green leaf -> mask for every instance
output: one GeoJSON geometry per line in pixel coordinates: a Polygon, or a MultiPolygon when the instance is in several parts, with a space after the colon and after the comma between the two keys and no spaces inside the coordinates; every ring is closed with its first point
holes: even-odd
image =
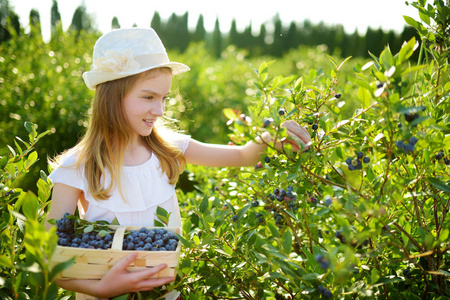
{"type": "Polygon", "coordinates": [[[281,244],[283,248],[286,253],[290,253],[291,252],[292,244],[292,234],[289,228],[287,228],[282,237],[282,242],[281,244]]]}
{"type": "Polygon", "coordinates": [[[371,100],[371,96],[370,91],[364,88],[360,87],[358,89],[358,97],[361,102],[363,105],[363,107],[368,107],[370,104],[371,100]]]}
{"type": "MultiPolygon", "coordinates": [[[[169,221],[170,213],[169,213],[163,208],[159,206],[157,206],[156,215],[155,213],[156,217],[155,221],[157,220],[164,225],[161,227],[167,227],[169,223],[169,221]]],[[[160,227],[159,225],[158,227],[160,227]]]]}
{"type": "Polygon", "coordinates": [[[404,19],[406,23],[412,26],[418,30],[420,28],[421,24],[414,19],[408,16],[403,16],[404,19]]]}
{"type": "Polygon", "coordinates": [[[251,204],[249,204],[245,206],[238,212],[237,216],[240,221],[244,216],[245,214],[251,206],[251,204]]]}
{"type": "Polygon", "coordinates": [[[382,52],[380,56],[380,63],[384,68],[385,70],[389,70],[391,67],[395,65],[395,60],[393,56],[389,47],[386,47],[382,52]]]}
{"type": "Polygon", "coordinates": [[[94,230],[94,226],[95,225],[91,224],[87,226],[86,226],[83,231],[85,232],[83,233],[89,233],[93,231],[94,230]]]}
{"type": "Polygon", "coordinates": [[[8,257],[4,255],[0,255],[0,266],[2,266],[7,268],[11,268],[12,266],[11,261],[8,257]]]}
{"type": "Polygon", "coordinates": [[[416,41],[414,36],[409,42],[404,44],[401,49],[400,51],[397,59],[398,59],[397,63],[399,64],[405,61],[410,58],[414,51],[416,41]]]}
{"type": "Polygon", "coordinates": [[[29,133],[35,132],[36,130],[35,126],[34,124],[29,122],[25,122],[24,125],[24,126],[28,132],[29,133]]]}
{"type": "Polygon", "coordinates": [[[157,227],[166,227],[168,226],[163,223],[155,219],[154,220],[154,226],[157,227]]]}
{"type": "Polygon", "coordinates": [[[59,263],[54,266],[51,270],[49,274],[49,281],[53,280],[58,274],[67,269],[71,267],[75,262],[75,257],[72,258],[64,262],[59,263]]]}
{"type": "Polygon", "coordinates": [[[6,166],[8,162],[8,155],[4,155],[4,156],[0,158],[0,169],[2,169],[3,170],[6,166]]]}
{"type": "Polygon", "coordinates": [[[303,274],[302,279],[304,279],[306,281],[314,281],[318,279],[319,274],[315,273],[309,273],[304,275],[303,274]]]}
{"type": "Polygon", "coordinates": [[[14,149],[9,145],[7,145],[8,148],[11,152],[13,156],[16,156],[16,153],[14,149]]]}
{"type": "Polygon", "coordinates": [[[229,108],[224,108],[223,111],[224,115],[230,120],[234,120],[238,117],[237,116],[234,111],[233,109],[229,108]]]}
{"type": "Polygon", "coordinates": [[[266,225],[270,228],[269,229],[274,237],[279,237],[279,233],[278,228],[277,228],[271,223],[269,223],[266,225]]]}
{"type": "Polygon", "coordinates": [[[208,197],[204,196],[200,205],[200,209],[201,213],[204,213],[208,208],[209,204],[208,197]]]}
{"type": "Polygon", "coordinates": [[[24,194],[24,196],[22,208],[24,215],[27,218],[33,220],[37,219],[38,215],[38,203],[37,198],[32,192],[28,192],[24,194]]]}
{"type": "Polygon", "coordinates": [[[436,188],[449,194],[450,194],[450,186],[446,185],[445,183],[440,180],[436,178],[429,177],[428,176],[427,181],[436,188]]]}
{"type": "Polygon", "coordinates": [[[190,241],[186,239],[182,236],[178,234],[176,234],[179,239],[185,247],[189,248],[191,247],[191,243],[190,241]]]}

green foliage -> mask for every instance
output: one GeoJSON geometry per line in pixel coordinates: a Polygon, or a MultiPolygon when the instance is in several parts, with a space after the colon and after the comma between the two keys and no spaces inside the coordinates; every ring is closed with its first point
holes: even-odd
{"type": "Polygon", "coordinates": [[[70,262],[59,264],[50,269],[49,262],[57,243],[57,237],[54,229],[47,232],[43,224],[45,217],[45,209],[49,202],[51,184],[43,172],[37,184],[39,192],[37,196],[31,192],[26,192],[19,188],[11,188],[15,180],[20,176],[27,173],[39,157],[34,149],[36,142],[49,132],[38,134],[34,124],[26,122],[25,127],[28,133],[28,142],[16,137],[15,147],[8,146],[10,153],[0,157],[0,222],[1,234],[0,261],[0,298],[5,299],[57,299],[61,294],[53,280],[58,273],[70,264],[70,262]]]}
{"type": "Polygon", "coordinates": [[[354,84],[358,87],[357,96],[360,107],[344,119],[341,110],[348,95],[338,89],[342,64],[329,57],[332,69],[322,76],[312,70],[307,81],[304,77],[269,76],[270,63],[263,63],[256,69],[258,93],[247,114],[243,115],[233,109],[224,109],[236,144],[245,143],[268,130],[277,142],[287,137],[281,123],[292,119],[309,128],[313,141],[310,150],[295,154],[288,143],[281,150],[270,145],[268,152],[261,157],[261,167],[213,171],[200,167],[190,167],[191,175],[197,182],[198,190],[181,195],[185,254],[180,263],[180,275],[185,282],[184,298],[191,299],[238,296],[247,299],[309,299],[321,297],[324,288],[329,289],[335,298],[448,299],[450,272],[449,238],[450,176],[448,161],[450,157],[450,122],[448,113],[449,93],[445,83],[448,65],[448,49],[435,44],[426,46],[432,60],[425,64],[412,65],[409,61],[418,45],[414,38],[405,42],[399,52],[394,54],[387,46],[372,62],[356,68],[354,84]],[[345,160],[356,162],[358,151],[370,159],[357,170],[345,160]],[[406,151],[396,146],[397,141],[414,144],[413,150],[406,151]],[[282,190],[286,191],[292,189],[291,194],[278,198],[282,190]],[[286,112],[282,116],[278,113],[281,108],[286,112]]]}

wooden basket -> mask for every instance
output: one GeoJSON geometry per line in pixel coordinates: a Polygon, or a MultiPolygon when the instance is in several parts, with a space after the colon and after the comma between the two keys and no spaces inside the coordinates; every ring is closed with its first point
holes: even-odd
{"type": "MultiPolygon", "coordinates": [[[[122,250],[123,242],[125,231],[138,230],[143,227],[121,226],[112,225],[109,227],[115,231],[111,249],[90,249],[61,246],[58,245],[51,261],[51,267],[75,257],[75,263],[70,267],[59,274],[58,279],[101,279],[108,270],[115,264],[127,255],[134,251],[122,250]]],[[[165,263],[167,267],[156,274],[151,278],[171,277],[175,277],[179,259],[181,247],[181,242],[179,242],[175,251],[135,251],[139,253],[136,259],[127,269],[129,271],[136,271],[143,270],[165,263]]],[[[181,234],[181,228],[163,228],[169,231],[175,233],[181,234]]],[[[155,227],[145,227],[152,230],[155,227]]]]}

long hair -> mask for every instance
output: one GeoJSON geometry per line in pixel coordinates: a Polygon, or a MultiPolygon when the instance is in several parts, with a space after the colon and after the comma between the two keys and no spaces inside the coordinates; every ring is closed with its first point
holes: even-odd
{"type": "MultiPolygon", "coordinates": [[[[170,68],[157,68],[135,75],[100,84],[96,88],[95,95],[91,107],[91,113],[86,133],[73,150],[80,152],[75,165],[77,167],[84,167],[84,171],[88,184],[90,192],[95,199],[100,200],[108,199],[116,186],[119,190],[121,195],[126,200],[123,196],[121,182],[125,151],[132,140],[132,131],[123,109],[123,98],[134,86],[140,79],[155,76],[160,72],[171,72],[170,68]],[[105,174],[107,170],[111,176],[111,181],[107,183],[105,174]]],[[[166,140],[162,135],[168,128],[158,120],[149,136],[140,137],[144,142],[159,159],[161,171],[167,175],[170,184],[175,184],[180,174],[184,169],[186,161],[182,152],[177,146],[166,140]]],[[[56,164],[60,161],[60,157],[56,159],[56,164]]]]}

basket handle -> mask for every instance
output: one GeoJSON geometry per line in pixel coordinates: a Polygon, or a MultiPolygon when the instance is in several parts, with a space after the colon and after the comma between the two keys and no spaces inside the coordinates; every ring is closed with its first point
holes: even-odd
{"type": "Polygon", "coordinates": [[[113,242],[111,248],[111,249],[118,250],[122,250],[123,246],[124,234],[127,227],[128,226],[120,226],[115,232],[113,242]]]}

